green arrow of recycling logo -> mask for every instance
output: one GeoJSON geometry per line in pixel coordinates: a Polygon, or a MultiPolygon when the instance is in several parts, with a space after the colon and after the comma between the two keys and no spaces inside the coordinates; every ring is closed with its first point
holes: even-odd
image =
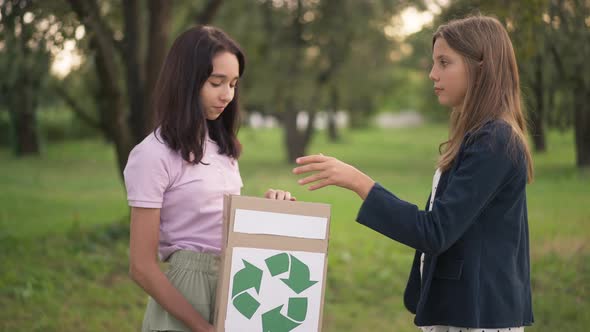
{"type": "MultiPolygon", "coordinates": [[[[244,267],[233,276],[232,298],[232,302],[235,308],[246,318],[251,319],[254,315],[260,306],[260,302],[247,291],[253,288],[258,295],[261,287],[263,271],[246,260],[242,260],[244,267]]],[[[308,266],[291,254],[281,253],[265,259],[266,266],[272,277],[276,277],[283,274],[288,273],[288,277],[279,279],[295,293],[299,294],[316,284],[319,281],[314,281],[310,280],[310,271],[308,266]]],[[[284,305],[281,305],[262,314],[262,328],[263,332],[288,332],[294,329],[303,323],[307,315],[308,299],[305,297],[290,297],[288,300],[287,317],[280,312],[284,305]]]]}
{"type": "Polygon", "coordinates": [[[239,271],[233,276],[232,301],[237,310],[246,317],[250,319],[254,314],[260,305],[258,301],[247,292],[248,289],[255,288],[257,294],[259,293],[262,279],[262,270],[244,260],[242,260],[245,266],[245,268],[239,271]]]}
{"type": "Polygon", "coordinates": [[[284,253],[280,253],[265,260],[267,266],[270,272],[273,277],[277,275],[281,274],[290,270],[289,279],[280,279],[294,291],[299,294],[316,283],[318,281],[311,281],[309,267],[292,255],[284,253]]]}

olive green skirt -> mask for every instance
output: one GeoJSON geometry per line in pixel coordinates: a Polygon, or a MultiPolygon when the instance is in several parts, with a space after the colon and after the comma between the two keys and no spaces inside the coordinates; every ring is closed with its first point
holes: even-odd
{"type": "MultiPolygon", "coordinates": [[[[213,254],[201,253],[185,250],[180,250],[173,253],[169,259],[169,264],[168,269],[165,273],[167,277],[175,288],[179,290],[194,308],[197,311],[201,314],[204,319],[212,323],[214,318],[216,290],[218,277],[219,257],[213,254]]],[[[149,297],[142,327],[142,332],[160,331],[185,331],[190,332],[189,328],[166,311],[151,297],[149,297]]]]}

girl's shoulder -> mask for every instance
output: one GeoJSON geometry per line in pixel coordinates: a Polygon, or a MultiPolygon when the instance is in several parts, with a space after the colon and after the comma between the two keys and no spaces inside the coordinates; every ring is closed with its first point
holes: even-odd
{"type": "Polygon", "coordinates": [[[129,155],[128,164],[133,163],[162,167],[170,170],[178,168],[178,166],[182,164],[182,159],[177,152],[171,149],[159,134],[157,130],[148,135],[138,144],[133,148],[129,155]]]}
{"type": "Polygon", "coordinates": [[[162,137],[159,135],[159,131],[156,130],[148,135],[138,144],[133,148],[132,152],[144,154],[148,154],[154,156],[158,156],[164,158],[169,158],[174,157],[177,153],[171,149],[169,147],[162,137]]]}
{"type": "Polygon", "coordinates": [[[488,121],[478,129],[472,132],[468,133],[466,138],[469,144],[467,145],[478,144],[484,144],[494,148],[498,148],[507,147],[510,143],[513,136],[513,129],[508,123],[500,119],[496,119],[488,121]]]}
{"type": "Polygon", "coordinates": [[[468,143],[465,145],[464,150],[475,153],[483,157],[500,162],[510,164],[519,169],[524,171],[526,177],[526,170],[525,147],[518,137],[517,134],[510,124],[503,120],[498,119],[489,121],[476,131],[474,131],[468,139],[468,143]]]}

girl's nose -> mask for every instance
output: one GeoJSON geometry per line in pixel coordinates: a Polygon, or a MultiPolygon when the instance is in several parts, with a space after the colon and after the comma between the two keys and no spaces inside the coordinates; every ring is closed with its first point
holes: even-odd
{"type": "Polygon", "coordinates": [[[435,70],[434,65],[431,69],[430,73],[429,74],[429,79],[433,81],[437,81],[439,77],[435,76],[435,70]]]}
{"type": "Polygon", "coordinates": [[[220,100],[221,100],[224,102],[230,102],[233,97],[233,89],[230,87],[228,86],[224,88],[223,91],[220,96],[220,100]]]}

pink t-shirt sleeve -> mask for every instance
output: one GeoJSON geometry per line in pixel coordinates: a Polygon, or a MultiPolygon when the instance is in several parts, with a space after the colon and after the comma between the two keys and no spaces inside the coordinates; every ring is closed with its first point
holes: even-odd
{"type": "Polygon", "coordinates": [[[166,161],[166,156],[159,148],[152,149],[145,145],[141,144],[133,149],[130,154],[124,172],[124,176],[127,193],[128,204],[132,207],[153,208],[162,208],[164,193],[170,182],[168,164],[166,161]]]}

